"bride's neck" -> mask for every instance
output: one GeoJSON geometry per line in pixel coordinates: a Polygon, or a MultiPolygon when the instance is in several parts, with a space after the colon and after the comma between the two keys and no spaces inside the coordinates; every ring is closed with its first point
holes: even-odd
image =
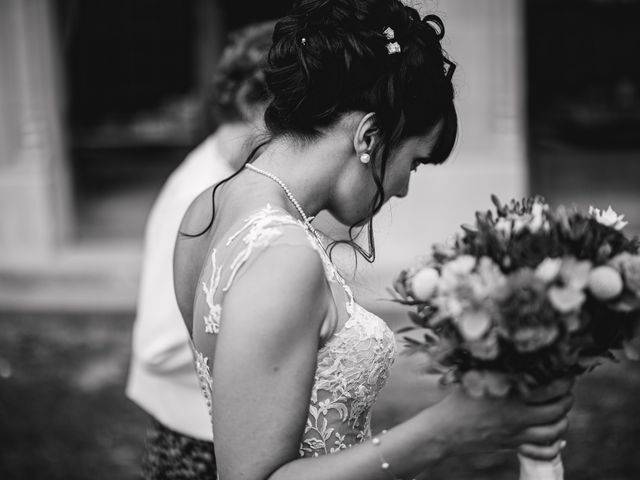
{"type": "MultiPolygon", "coordinates": [[[[348,143],[341,141],[333,136],[326,136],[312,143],[303,145],[294,140],[286,139],[275,139],[254,162],[255,166],[276,176],[285,184],[302,207],[306,215],[315,216],[329,205],[335,183],[341,167],[345,161],[348,143]]],[[[270,179],[263,177],[265,181],[276,183],[270,179]]]]}
{"type": "Polygon", "coordinates": [[[237,170],[242,167],[254,145],[256,139],[260,132],[259,127],[249,122],[239,122],[235,123],[229,123],[221,125],[217,130],[215,134],[217,139],[219,151],[229,164],[233,170],[237,170]]]}

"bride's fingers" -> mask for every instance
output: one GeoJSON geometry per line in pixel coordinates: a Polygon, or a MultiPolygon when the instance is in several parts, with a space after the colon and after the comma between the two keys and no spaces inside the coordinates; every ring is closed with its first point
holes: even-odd
{"type": "Polygon", "coordinates": [[[567,415],[573,404],[573,396],[569,394],[552,403],[544,405],[525,405],[524,418],[525,422],[530,426],[539,426],[553,424],[559,421],[567,415]]]}
{"type": "Polygon", "coordinates": [[[538,404],[552,401],[569,393],[573,387],[575,381],[575,377],[565,377],[549,384],[535,389],[523,394],[525,402],[531,404],[538,404]]]}
{"type": "Polygon", "coordinates": [[[566,445],[566,440],[559,440],[550,446],[542,446],[530,444],[524,444],[518,447],[518,452],[524,456],[535,460],[548,461],[552,460],[557,457],[566,445]]]}
{"type": "Polygon", "coordinates": [[[530,427],[524,430],[519,436],[520,442],[524,444],[533,444],[543,446],[547,446],[556,442],[565,434],[569,426],[569,421],[567,417],[565,417],[555,423],[547,425],[530,427]]]}

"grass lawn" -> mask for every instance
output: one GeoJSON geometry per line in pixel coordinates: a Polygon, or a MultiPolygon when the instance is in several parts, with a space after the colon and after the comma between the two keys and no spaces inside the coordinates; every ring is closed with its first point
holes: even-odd
{"type": "MultiPolygon", "coordinates": [[[[65,315],[39,316],[1,314],[0,322],[0,480],[65,479],[117,480],[136,478],[143,445],[146,415],[125,398],[123,393],[127,370],[132,318],[126,315],[120,316],[65,315]]],[[[636,480],[640,478],[640,364],[607,365],[578,383],[565,459],[568,480],[636,480]]],[[[442,394],[432,380],[414,374],[414,361],[400,357],[388,387],[381,397],[376,411],[375,428],[389,426],[439,398],[442,394]]],[[[431,480],[509,480],[517,479],[517,466],[513,453],[494,454],[450,458],[420,478],[431,480]]]]}

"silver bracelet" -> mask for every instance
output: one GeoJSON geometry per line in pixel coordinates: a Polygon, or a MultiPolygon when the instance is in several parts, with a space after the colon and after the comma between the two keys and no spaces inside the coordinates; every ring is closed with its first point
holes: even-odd
{"type": "Polygon", "coordinates": [[[380,431],[380,436],[374,436],[371,441],[374,447],[376,447],[376,453],[380,461],[380,468],[387,473],[388,476],[393,480],[401,480],[393,472],[390,467],[390,464],[384,457],[381,453],[379,447],[382,442],[380,437],[388,432],[385,430],[380,431]]]}

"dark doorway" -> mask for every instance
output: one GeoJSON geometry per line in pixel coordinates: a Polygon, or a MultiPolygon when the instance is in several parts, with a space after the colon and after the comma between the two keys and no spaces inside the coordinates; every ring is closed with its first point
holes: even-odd
{"type": "Polygon", "coordinates": [[[633,229],[640,229],[640,61],[639,0],[527,0],[526,6],[529,132],[531,192],[544,195],[551,203],[575,203],[584,208],[591,204],[605,208],[610,204],[626,215],[633,229]]]}
{"type": "Polygon", "coordinates": [[[138,240],[142,238],[147,214],[156,195],[167,176],[211,130],[204,107],[207,87],[228,31],[250,23],[283,16],[291,1],[252,1],[238,2],[206,0],[175,1],[169,0],[57,0],[56,4],[62,38],[64,67],[67,89],[67,131],[73,184],[77,240],[138,240]]]}

